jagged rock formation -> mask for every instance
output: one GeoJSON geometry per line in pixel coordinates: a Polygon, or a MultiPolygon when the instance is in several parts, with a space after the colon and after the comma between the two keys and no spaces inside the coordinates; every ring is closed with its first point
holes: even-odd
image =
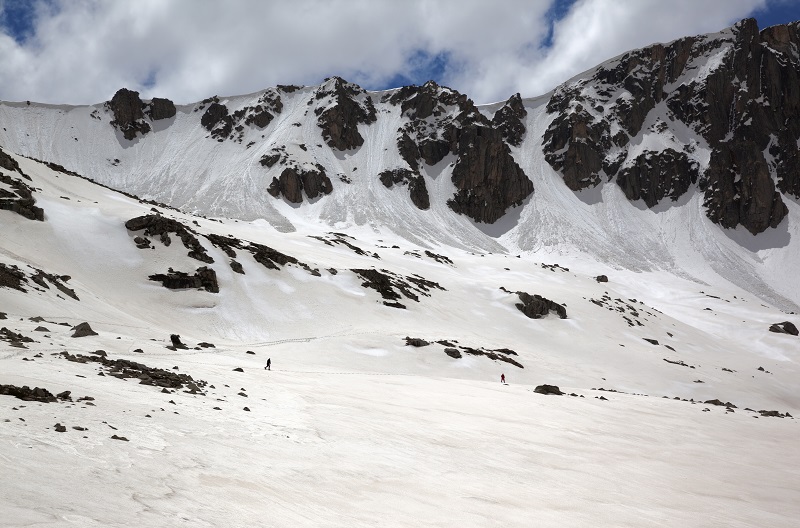
{"type": "Polygon", "coordinates": [[[518,147],[521,145],[526,131],[524,120],[527,115],[527,111],[522,102],[520,94],[517,93],[508,99],[504,106],[499,109],[494,115],[492,121],[492,126],[501,132],[503,139],[509,144],[518,147]]]}
{"type": "Polygon", "coordinates": [[[503,138],[503,132],[477,110],[473,102],[463,95],[430,81],[421,87],[415,86],[404,87],[385,97],[383,101],[400,107],[403,114],[410,121],[398,131],[397,147],[413,174],[418,174],[420,159],[430,166],[439,163],[449,154],[456,155],[451,179],[457,188],[456,194],[447,202],[451,209],[481,222],[492,223],[501,217],[510,206],[518,205],[533,192],[533,185],[513,158],[503,138]]]}
{"type": "Polygon", "coordinates": [[[195,273],[191,275],[185,272],[174,271],[171,267],[166,274],[154,274],[149,276],[150,280],[161,282],[162,286],[171,289],[197,289],[202,288],[211,293],[219,293],[219,287],[215,271],[205,266],[196,269],[195,273]]]}
{"type": "Polygon", "coordinates": [[[227,139],[241,143],[244,137],[245,126],[262,129],[268,126],[277,114],[283,110],[283,103],[277,89],[269,89],[264,92],[253,107],[249,105],[230,113],[226,105],[221,103],[217,95],[202,101],[196,111],[205,110],[201,118],[201,125],[210,132],[210,136],[221,142],[227,139]]]}
{"type": "Polygon", "coordinates": [[[675,201],[696,183],[704,193],[704,203],[710,219],[726,228],[742,225],[754,234],[779,224],[788,211],[777,189],[800,198],[800,158],[797,147],[800,134],[800,23],[767,28],[759,34],[755,20],[747,19],[720,34],[686,38],[633,51],[596,68],[586,76],[560,86],[549,101],[547,111],[558,114],[545,134],[544,145],[547,162],[562,175],[569,189],[578,191],[614,177],[630,200],[643,199],[650,208],[666,196],[675,201]],[[670,145],[658,151],[644,148],[650,138],[658,138],[649,144],[670,145]]]}
{"type": "Polygon", "coordinates": [[[134,140],[138,134],[147,134],[152,128],[145,116],[151,121],[173,118],[176,114],[176,109],[174,103],[168,99],[155,98],[149,103],[144,103],[139,97],[138,92],[123,88],[117,91],[107,106],[113,114],[114,118],[110,123],[122,132],[126,140],[134,140]]]}
{"type": "MultiPolygon", "coordinates": [[[[152,214],[136,217],[127,221],[125,225],[128,230],[133,231],[144,230],[144,236],[159,237],[160,241],[167,247],[172,243],[168,233],[175,233],[181,240],[184,246],[189,249],[188,256],[205,263],[213,263],[214,260],[200,243],[192,229],[175,220],[156,214],[152,214]]],[[[136,244],[141,249],[150,247],[149,240],[145,239],[136,244]]]]}
{"type": "Polygon", "coordinates": [[[266,192],[275,197],[282,195],[291,203],[301,203],[303,199],[303,191],[309,199],[313,199],[324,194],[330,194],[333,189],[332,183],[321,164],[317,164],[314,168],[293,166],[285,168],[279,177],[274,177],[266,192]]]}
{"type": "Polygon", "coordinates": [[[16,266],[0,263],[0,288],[10,288],[23,292],[27,292],[26,286],[31,287],[31,282],[40,287],[49,290],[51,284],[62,293],[78,301],[79,299],[74,290],[66,286],[65,282],[71,279],[66,275],[58,276],[30,266],[35,273],[29,275],[16,266]]]}
{"type": "Polygon", "coordinates": [[[411,200],[418,209],[425,210],[429,209],[430,205],[430,201],[428,191],[423,177],[419,174],[407,169],[399,168],[401,169],[388,170],[384,171],[379,174],[379,178],[382,184],[388,188],[391,188],[396,185],[407,185],[409,190],[411,200]]]}
{"type": "Polygon", "coordinates": [[[361,88],[338,77],[333,77],[328,79],[317,91],[314,97],[318,102],[314,113],[318,116],[318,124],[322,131],[323,138],[330,147],[342,151],[359,147],[363,145],[364,141],[358,130],[358,124],[370,124],[375,122],[377,118],[372,98],[361,88]]]}

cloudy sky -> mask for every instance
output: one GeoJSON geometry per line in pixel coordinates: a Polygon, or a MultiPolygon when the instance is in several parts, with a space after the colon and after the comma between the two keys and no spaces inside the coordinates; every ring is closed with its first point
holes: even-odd
{"type": "Polygon", "coordinates": [[[336,74],[369,89],[382,89],[433,80],[466,93],[479,104],[504,99],[517,91],[526,97],[542,94],[574,75],[624,51],[685,36],[718,31],[745,17],[755,17],[761,27],[800,19],[800,0],[284,0],[135,0],[0,0],[0,100],[30,100],[53,103],[88,104],[108,100],[120,86],[140,91],[143,98],[158,96],[187,104],[215,94],[233,95],[253,92],[277,84],[317,84],[324,78],[336,74]]]}

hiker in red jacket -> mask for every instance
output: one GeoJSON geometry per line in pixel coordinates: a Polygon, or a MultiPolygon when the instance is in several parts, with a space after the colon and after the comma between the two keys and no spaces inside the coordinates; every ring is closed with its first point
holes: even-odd
{"type": "Polygon", "coordinates": [[[504,373],[502,374],[501,375],[501,383],[505,384],[505,377],[504,373]]]}

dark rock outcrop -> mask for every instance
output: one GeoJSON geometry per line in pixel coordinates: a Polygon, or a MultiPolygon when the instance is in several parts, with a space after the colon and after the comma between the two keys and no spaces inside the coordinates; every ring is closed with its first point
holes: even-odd
{"type": "Polygon", "coordinates": [[[544,384],[536,387],[533,392],[547,395],[562,395],[564,394],[559,387],[552,385],[544,384]]]}
{"type": "Polygon", "coordinates": [[[79,324],[72,328],[74,332],[71,337],[76,338],[99,335],[91,328],[88,322],[84,322],[79,324]]]}
{"type": "Polygon", "coordinates": [[[201,288],[212,293],[219,293],[219,287],[215,271],[212,269],[204,266],[196,269],[195,273],[191,275],[185,272],[175,271],[170,268],[166,274],[158,274],[150,275],[149,279],[154,281],[161,282],[163,286],[169,289],[197,289],[201,288]]]}
{"type": "MultiPolygon", "coordinates": [[[[448,203],[451,209],[480,222],[492,223],[504,215],[509,207],[518,205],[533,192],[533,185],[515,161],[502,135],[508,124],[498,128],[477,110],[473,102],[464,95],[430,81],[421,86],[407,86],[387,95],[383,100],[399,107],[409,122],[398,130],[397,146],[400,154],[414,174],[419,174],[421,160],[428,166],[436,165],[450,155],[455,157],[451,178],[457,190],[448,203]]],[[[511,101],[509,111],[513,113],[515,104],[511,101]]]]}
{"type": "Polygon", "coordinates": [[[430,296],[430,290],[434,289],[445,290],[441,285],[417,275],[403,276],[393,273],[387,270],[363,269],[351,269],[354,273],[363,279],[362,287],[376,290],[384,300],[384,304],[388,306],[406,308],[402,305],[398,306],[396,302],[404,297],[419,303],[419,295],[430,296]]]}
{"type": "Polygon", "coordinates": [[[203,389],[208,383],[203,380],[197,380],[186,374],[154,367],[149,367],[140,363],[123,359],[113,359],[102,356],[74,354],[65,351],[60,354],[66,360],[78,363],[99,363],[108,375],[121,379],[138,379],[140,385],[148,385],[168,389],[185,389],[187,393],[204,395],[203,389]]]}
{"type": "Polygon", "coordinates": [[[301,203],[303,199],[303,191],[310,200],[331,193],[333,189],[332,182],[326,174],[323,165],[318,164],[313,168],[288,167],[283,170],[279,178],[274,178],[267,190],[269,194],[275,197],[282,195],[291,203],[301,203]]]}
{"type": "Polygon", "coordinates": [[[107,104],[114,117],[110,124],[119,130],[127,140],[132,140],[136,138],[137,134],[145,134],[151,131],[151,126],[145,119],[144,111],[145,105],[139,97],[138,92],[122,88],[116,92],[111,101],[107,104]]]}
{"type": "Polygon", "coordinates": [[[233,117],[229,114],[226,106],[215,101],[210,104],[201,118],[201,125],[211,133],[212,137],[223,139],[228,137],[231,133],[233,129],[233,117]]]}
{"type": "Polygon", "coordinates": [[[769,329],[770,332],[789,334],[789,335],[796,336],[800,335],[800,332],[796,326],[791,321],[785,321],[781,323],[776,323],[770,326],[769,329]]]}
{"type": "Polygon", "coordinates": [[[521,145],[526,131],[524,120],[527,115],[527,111],[523,105],[519,92],[508,99],[504,106],[499,109],[494,115],[492,121],[492,125],[495,129],[499,130],[504,140],[509,144],[518,147],[521,145]]]}
{"type": "Polygon", "coordinates": [[[32,268],[35,273],[28,275],[17,267],[12,265],[10,266],[0,263],[0,288],[6,287],[18,290],[18,291],[27,292],[24,285],[30,285],[31,282],[45,289],[50,289],[49,283],[56,287],[59,291],[76,300],[80,300],[74,291],[63,283],[71,278],[65,275],[60,276],[45,272],[37,268],[32,268]]]}
{"type": "MultiPolygon", "coordinates": [[[[44,213],[43,209],[35,205],[36,201],[33,195],[34,188],[25,183],[22,179],[13,177],[0,171],[0,183],[3,183],[11,187],[12,191],[10,191],[0,188],[0,210],[8,210],[26,218],[32,220],[44,221],[44,213]]],[[[15,163],[17,162],[9,157],[15,163]]],[[[4,154],[1,150],[0,154],[4,154]]]]}
{"type": "Polygon", "coordinates": [[[800,155],[797,148],[800,127],[800,22],[771,27],[759,33],[755,20],[747,19],[720,34],[682,39],[629,52],[596,68],[588,77],[576,79],[557,88],[546,109],[557,116],[544,135],[545,158],[572,190],[581,190],[615,177],[629,199],[643,199],[650,208],[665,197],[675,200],[697,183],[710,219],[728,229],[741,225],[755,235],[779,224],[788,212],[780,192],[800,198],[800,155]],[[633,138],[638,143],[644,135],[659,135],[663,143],[673,145],[659,152],[631,153],[633,138]],[[709,159],[699,148],[712,151],[707,168],[697,161],[709,159]],[[687,128],[701,137],[698,141],[681,131],[687,128]]]}
{"type": "Polygon", "coordinates": [[[318,118],[318,124],[322,131],[322,135],[327,145],[338,150],[342,151],[360,147],[365,142],[358,130],[358,124],[370,124],[375,122],[377,118],[372,99],[363,89],[338,77],[331,77],[318,90],[314,96],[317,101],[322,100],[323,104],[314,110],[318,118]]]}
{"type": "Polygon", "coordinates": [[[379,174],[379,178],[382,184],[387,188],[391,188],[395,185],[408,185],[410,195],[412,202],[416,207],[422,210],[427,210],[430,206],[429,194],[423,177],[419,174],[407,169],[401,169],[388,170],[384,171],[379,174]]]}
{"type": "Polygon", "coordinates": [[[27,386],[20,387],[8,384],[10,385],[0,385],[0,395],[5,395],[15,397],[21,400],[28,401],[37,401],[47,403],[59,401],[51,392],[44,388],[36,387],[32,389],[27,386]]]}
{"type": "Polygon", "coordinates": [[[176,114],[176,108],[174,104],[171,100],[163,98],[153,98],[148,106],[147,104],[144,112],[154,121],[173,118],[176,114]]]}
{"type": "Polygon", "coordinates": [[[405,337],[406,346],[421,347],[429,346],[431,343],[423,339],[419,338],[405,337]]]}
{"type": "MultiPolygon", "coordinates": [[[[132,218],[125,223],[125,227],[131,231],[137,231],[144,230],[144,236],[157,237],[166,247],[172,243],[168,233],[175,233],[181,240],[185,248],[189,249],[188,256],[205,263],[213,263],[214,259],[207,254],[206,250],[200,243],[193,230],[176,220],[165,217],[159,214],[150,214],[132,218]]],[[[150,247],[148,241],[147,245],[140,242],[136,246],[142,248],[150,247]]]]}
{"type": "Polygon", "coordinates": [[[514,305],[527,317],[533,319],[539,319],[548,315],[552,311],[556,313],[561,319],[567,319],[566,307],[562,305],[541,296],[537,294],[531,295],[525,292],[516,292],[521,302],[514,305]]]}
{"type": "Polygon", "coordinates": [[[666,197],[674,201],[687,192],[691,184],[697,183],[699,167],[697,163],[689,158],[684,152],[679,152],[668,148],[659,152],[645,151],[633,160],[632,164],[621,168],[617,174],[617,182],[628,199],[632,201],[642,199],[650,209],[666,197]]]}

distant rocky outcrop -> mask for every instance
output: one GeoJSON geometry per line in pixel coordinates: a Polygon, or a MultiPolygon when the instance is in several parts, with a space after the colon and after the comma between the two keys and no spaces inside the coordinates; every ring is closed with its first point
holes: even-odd
{"type": "Polygon", "coordinates": [[[719,34],[685,38],[632,51],[591,71],[588,75],[561,85],[549,100],[547,111],[557,115],[544,136],[545,158],[562,175],[567,186],[575,192],[614,178],[630,200],[642,199],[649,208],[668,196],[673,202],[696,185],[703,194],[708,218],[726,228],[742,225],[754,235],[779,224],[788,211],[780,192],[800,198],[800,158],[797,147],[800,131],[800,22],[770,27],[759,33],[755,20],[748,19],[719,34]],[[659,150],[641,150],[641,143],[664,146],[659,150]]]}
{"type": "Polygon", "coordinates": [[[507,102],[494,114],[492,121],[492,126],[501,132],[503,139],[509,144],[518,147],[522,144],[523,139],[526,132],[526,127],[524,121],[527,115],[527,111],[522,102],[520,94],[518,93],[509,98],[507,102]]]}
{"type": "Polygon", "coordinates": [[[567,318],[566,306],[550,300],[537,294],[531,295],[525,292],[516,292],[521,302],[516,304],[516,308],[520,311],[527,317],[533,319],[539,319],[548,315],[551,311],[556,313],[562,320],[567,318]]]}
{"type": "Polygon", "coordinates": [[[784,322],[772,324],[769,328],[769,332],[788,334],[794,336],[800,335],[800,332],[796,326],[792,322],[788,321],[784,321],[784,322]]]}
{"type": "Polygon", "coordinates": [[[266,192],[275,197],[282,195],[291,203],[301,203],[303,199],[303,192],[310,200],[331,193],[333,189],[332,183],[321,163],[315,166],[295,167],[287,167],[281,173],[280,177],[274,177],[266,192]]]}
{"type": "Polygon", "coordinates": [[[166,274],[154,274],[149,276],[150,280],[161,282],[162,286],[171,289],[204,289],[209,292],[214,293],[219,293],[219,287],[215,271],[212,269],[205,266],[196,269],[195,273],[191,275],[185,272],[175,271],[170,267],[166,274]]]}
{"type": "Polygon", "coordinates": [[[408,169],[398,168],[400,169],[388,170],[384,171],[379,174],[379,178],[384,187],[391,188],[396,185],[408,186],[411,200],[416,207],[422,210],[426,210],[430,208],[430,200],[426,184],[424,179],[420,174],[408,169]]]}
{"type": "MultiPolygon", "coordinates": [[[[144,237],[157,237],[166,247],[172,243],[169,233],[175,233],[181,240],[184,246],[189,249],[188,256],[205,263],[213,263],[214,259],[209,255],[199,241],[193,230],[178,221],[155,213],[132,218],[124,224],[127,229],[134,232],[144,230],[144,237]]],[[[141,249],[150,247],[149,240],[143,239],[136,244],[141,249]]]]}
{"type": "MultiPolygon", "coordinates": [[[[399,152],[415,176],[419,174],[421,160],[428,166],[439,164],[447,155],[455,156],[451,178],[457,189],[455,195],[447,202],[450,208],[479,222],[492,223],[504,215],[509,207],[518,205],[533,192],[533,185],[513,158],[504,138],[504,132],[513,136],[510,118],[498,118],[497,127],[477,110],[473,102],[464,95],[430,81],[421,86],[407,86],[387,95],[383,101],[399,107],[409,122],[398,130],[397,145],[399,152]]],[[[511,117],[520,110],[511,100],[508,113],[511,117]]]]}
{"type": "Polygon", "coordinates": [[[107,105],[114,117],[110,124],[121,131],[126,140],[134,140],[138,134],[144,135],[152,130],[151,121],[173,118],[176,114],[176,109],[174,103],[168,99],[155,98],[147,104],[140,99],[138,92],[122,88],[116,92],[107,105]]]}
{"type": "Polygon", "coordinates": [[[315,113],[318,117],[318,124],[322,131],[322,135],[327,145],[341,151],[357,148],[363,145],[364,140],[358,130],[358,124],[370,124],[376,121],[377,117],[372,98],[361,88],[338,77],[333,77],[326,80],[316,92],[314,98],[317,102],[315,113]]]}
{"type": "Polygon", "coordinates": [[[0,149],[0,167],[12,173],[8,175],[0,170],[0,183],[7,185],[11,190],[0,187],[0,210],[7,210],[31,220],[44,221],[44,210],[36,205],[36,200],[33,195],[34,188],[23,181],[23,178],[30,181],[30,177],[24,174],[15,159],[0,149]]]}
{"type": "Polygon", "coordinates": [[[245,135],[245,126],[262,129],[268,126],[277,114],[282,111],[283,103],[279,93],[276,89],[268,89],[260,96],[255,105],[240,108],[231,113],[226,105],[221,103],[216,95],[201,102],[196,111],[205,110],[201,118],[201,125],[210,132],[210,136],[220,141],[230,140],[241,143],[245,135]]]}

